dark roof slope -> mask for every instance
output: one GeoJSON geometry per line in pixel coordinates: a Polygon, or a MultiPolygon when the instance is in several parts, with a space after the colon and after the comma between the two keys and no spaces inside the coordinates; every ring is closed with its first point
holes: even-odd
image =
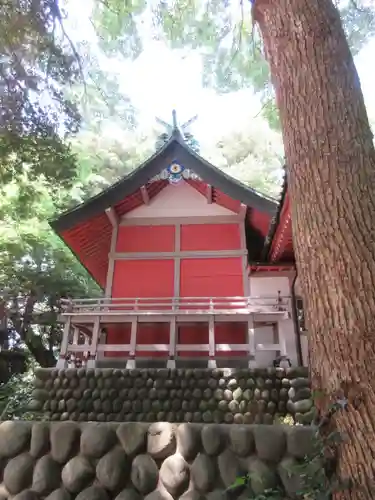
{"type": "Polygon", "coordinates": [[[287,172],[286,165],[284,165],[284,169],[283,182],[281,191],[280,198],[277,209],[274,215],[271,220],[269,230],[267,235],[265,239],[264,245],[261,256],[262,260],[266,261],[268,257],[269,252],[271,248],[272,242],[276,232],[278,226],[280,222],[280,217],[285,200],[288,189],[287,172]]]}
{"type": "Polygon", "coordinates": [[[207,183],[212,185],[234,199],[250,207],[269,214],[275,214],[278,205],[276,200],[263,195],[234,179],[201,157],[188,147],[181,136],[174,134],[168,142],[156,153],[128,175],[99,194],[71,210],[64,213],[56,220],[50,221],[50,225],[58,232],[68,229],[102,212],[136,191],[174,161],[193,171],[207,183]]]}

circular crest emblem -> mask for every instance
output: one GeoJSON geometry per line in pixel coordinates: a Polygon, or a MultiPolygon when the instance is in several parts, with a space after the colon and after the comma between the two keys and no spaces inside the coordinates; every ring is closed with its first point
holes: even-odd
{"type": "Polygon", "coordinates": [[[171,164],[168,169],[171,174],[173,175],[177,175],[182,173],[183,169],[183,167],[179,164],[174,162],[174,163],[171,164]]]}
{"type": "Polygon", "coordinates": [[[176,162],[172,162],[167,169],[169,175],[168,176],[169,181],[171,184],[175,184],[179,183],[182,179],[183,177],[184,167],[178,163],[176,162]]]}

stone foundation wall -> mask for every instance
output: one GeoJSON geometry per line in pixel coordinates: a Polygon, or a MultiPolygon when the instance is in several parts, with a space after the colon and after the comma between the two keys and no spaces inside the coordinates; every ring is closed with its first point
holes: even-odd
{"type": "MultiPolygon", "coordinates": [[[[250,473],[252,494],[261,494],[264,490],[280,488],[280,498],[294,498],[297,491],[301,490],[301,479],[298,475],[298,465],[303,457],[311,453],[314,445],[314,430],[308,426],[222,425],[208,424],[130,423],[112,424],[108,423],[42,422],[35,423],[10,421],[0,424],[0,463],[1,471],[0,498],[16,500],[142,500],[170,500],[174,499],[193,500],[225,500],[224,490],[231,485],[239,475],[250,473]]],[[[250,494],[244,494],[243,498],[250,498],[250,494]]]]}
{"type": "Polygon", "coordinates": [[[192,369],[136,369],[132,370],[104,369],[67,369],[63,370],[43,369],[36,371],[35,385],[29,410],[44,413],[46,420],[142,422],[166,421],[170,422],[272,424],[276,418],[292,414],[297,422],[305,424],[311,423],[314,413],[308,376],[306,368],[292,368],[287,370],[281,369],[212,370],[192,369]]]}

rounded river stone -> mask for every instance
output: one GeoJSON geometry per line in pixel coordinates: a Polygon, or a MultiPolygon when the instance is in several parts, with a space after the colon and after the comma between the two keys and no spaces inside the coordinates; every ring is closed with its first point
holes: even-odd
{"type": "Polygon", "coordinates": [[[160,480],[168,492],[174,497],[178,497],[187,489],[189,482],[189,469],[188,465],[182,456],[178,454],[175,454],[165,459],[160,468],[160,480]]]}
{"type": "Polygon", "coordinates": [[[107,425],[91,423],[85,426],[81,436],[80,449],[82,454],[88,457],[99,458],[105,454],[113,445],[115,443],[116,437],[113,428],[107,425]]]}
{"type": "Polygon", "coordinates": [[[177,451],[187,460],[191,460],[195,458],[201,447],[201,438],[200,433],[196,426],[187,423],[178,426],[176,435],[177,441],[177,451]]]}
{"type": "Polygon", "coordinates": [[[24,453],[10,460],[5,467],[3,478],[4,484],[7,490],[13,495],[15,495],[30,486],[32,481],[33,472],[35,460],[28,453],[24,453]]]}
{"type": "Polygon", "coordinates": [[[130,465],[129,460],[123,449],[119,446],[117,446],[101,458],[97,464],[96,469],[96,476],[100,484],[109,491],[117,491],[123,487],[124,487],[128,479],[130,470],[130,465]]]}
{"type": "Polygon", "coordinates": [[[61,475],[62,481],[65,487],[69,492],[77,494],[79,492],[87,486],[88,486],[95,476],[95,472],[91,464],[84,456],[78,456],[71,459],[64,467],[61,475]]]}
{"type": "Polygon", "coordinates": [[[249,455],[253,452],[254,448],[254,437],[250,428],[246,426],[233,426],[230,430],[229,437],[230,435],[230,444],[231,448],[235,454],[244,457],[249,455]]]}
{"type": "Polygon", "coordinates": [[[36,492],[43,495],[47,495],[48,494],[60,486],[61,480],[61,469],[59,464],[53,460],[50,455],[45,455],[38,460],[35,466],[33,474],[32,489],[36,492]]]}
{"type": "Polygon", "coordinates": [[[50,435],[51,439],[51,454],[53,459],[60,464],[64,464],[74,455],[77,450],[80,433],[79,427],[74,422],[65,422],[51,426],[51,431],[50,435]]]}
{"type": "Polygon", "coordinates": [[[204,454],[199,454],[196,458],[191,466],[191,477],[194,488],[200,492],[205,493],[210,490],[211,490],[215,482],[215,467],[212,458],[204,454]]]}
{"type": "Polygon", "coordinates": [[[210,425],[208,426],[204,426],[201,432],[201,436],[203,447],[205,451],[208,455],[216,455],[220,453],[223,442],[223,438],[222,431],[221,427],[217,425],[210,425]]]}
{"type": "Polygon", "coordinates": [[[147,441],[147,451],[153,458],[158,459],[163,459],[169,456],[175,452],[176,446],[176,438],[173,426],[168,423],[156,422],[158,423],[151,424],[148,430],[147,441]]]}
{"type": "Polygon", "coordinates": [[[29,423],[12,421],[6,421],[0,424],[0,456],[6,458],[14,457],[23,451],[28,448],[31,434],[31,426],[29,423]]]}
{"type": "Polygon", "coordinates": [[[159,472],[157,466],[155,462],[150,455],[142,454],[141,455],[137,455],[133,461],[131,471],[131,479],[134,486],[138,491],[144,495],[146,495],[155,489],[158,481],[159,472]]]}
{"type": "Polygon", "coordinates": [[[82,491],[76,496],[76,500],[109,500],[109,497],[105,489],[102,488],[97,486],[90,486],[82,491]]]}

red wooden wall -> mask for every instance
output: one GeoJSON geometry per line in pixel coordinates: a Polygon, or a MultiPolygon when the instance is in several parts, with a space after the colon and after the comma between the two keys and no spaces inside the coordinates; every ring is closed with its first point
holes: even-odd
{"type": "Polygon", "coordinates": [[[173,260],[117,260],[115,263],[112,290],[112,297],[142,298],[173,297],[174,293],[174,264],[173,260]]]}
{"type": "MultiPolygon", "coordinates": [[[[217,257],[205,258],[180,258],[180,297],[220,297],[243,296],[244,290],[242,257],[217,257]]],[[[113,298],[168,298],[174,296],[174,258],[145,259],[119,259],[115,261],[112,294],[113,298]]],[[[239,224],[190,224],[181,226],[180,252],[240,250],[241,244],[239,224]]],[[[137,253],[157,252],[173,252],[175,248],[175,225],[154,226],[120,226],[115,252],[137,253]]],[[[137,344],[169,344],[169,323],[138,323],[137,344]]],[[[178,325],[178,342],[185,344],[200,344],[208,343],[208,324],[200,323],[178,325]]],[[[216,328],[216,343],[245,343],[246,329],[243,324],[217,323],[216,328]]],[[[107,328],[107,344],[130,343],[130,324],[125,325],[112,325],[107,328]]],[[[136,356],[149,357],[167,356],[168,352],[138,352],[136,356]]],[[[184,357],[207,356],[208,352],[191,352],[179,353],[184,357]]],[[[112,357],[127,356],[125,352],[105,354],[112,357]]],[[[218,353],[217,356],[226,356],[226,353],[218,353]]]]}
{"type": "Polygon", "coordinates": [[[116,247],[116,252],[174,252],[175,236],[175,227],[171,225],[161,226],[120,226],[119,229],[116,247]]]}
{"type": "Polygon", "coordinates": [[[189,225],[181,225],[181,251],[203,251],[232,250],[237,250],[241,248],[239,225],[237,224],[193,224],[189,225]]]}
{"type": "Polygon", "coordinates": [[[242,261],[242,257],[235,257],[233,258],[221,258],[183,259],[181,260],[180,281],[180,295],[186,297],[224,297],[243,296],[244,290],[243,284],[242,261]]]}

